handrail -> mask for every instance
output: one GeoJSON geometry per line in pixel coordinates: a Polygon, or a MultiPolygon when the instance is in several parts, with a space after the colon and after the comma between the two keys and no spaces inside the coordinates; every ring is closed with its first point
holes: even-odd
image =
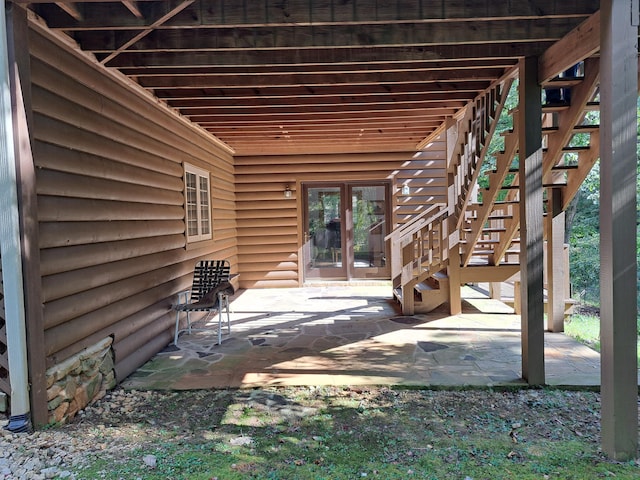
{"type": "Polygon", "coordinates": [[[427,221],[422,221],[426,215],[432,214],[433,210],[442,209],[433,216],[436,217],[443,211],[447,212],[445,203],[435,203],[428,208],[419,215],[413,218],[410,222],[399,227],[385,237],[385,241],[392,240],[392,237],[404,236],[412,234],[419,230],[424,223],[429,223],[434,220],[430,219],[427,221]]]}
{"type": "Polygon", "coordinates": [[[424,212],[421,216],[406,227],[402,231],[398,230],[387,236],[386,240],[391,240],[391,272],[393,287],[402,291],[402,307],[404,314],[412,314],[414,307],[413,287],[427,277],[436,273],[447,265],[448,257],[448,244],[449,234],[447,222],[449,210],[438,203],[424,212]]]}

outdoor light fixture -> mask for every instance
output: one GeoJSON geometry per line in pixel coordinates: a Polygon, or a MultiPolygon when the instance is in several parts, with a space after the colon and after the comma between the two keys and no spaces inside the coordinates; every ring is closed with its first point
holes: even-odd
{"type": "Polygon", "coordinates": [[[291,198],[292,194],[292,190],[290,189],[289,185],[286,185],[285,188],[284,193],[284,197],[287,198],[291,198]]]}
{"type": "Polygon", "coordinates": [[[408,184],[403,184],[402,187],[401,191],[402,195],[409,195],[410,193],[410,188],[408,184]]]}

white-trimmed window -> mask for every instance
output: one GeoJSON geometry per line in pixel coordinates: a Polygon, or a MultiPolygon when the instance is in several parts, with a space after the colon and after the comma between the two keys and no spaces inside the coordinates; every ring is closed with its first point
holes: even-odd
{"type": "Polygon", "coordinates": [[[185,196],[186,226],[187,242],[192,242],[204,240],[212,238],[210,175],[208,171],[185,163],[184,168],[185,196]]]}

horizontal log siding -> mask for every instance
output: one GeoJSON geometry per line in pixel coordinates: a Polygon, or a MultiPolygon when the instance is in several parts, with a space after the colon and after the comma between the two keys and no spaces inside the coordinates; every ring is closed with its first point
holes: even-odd
{"type": "Polygon", "coordinates": [[[414,152],[336,155],[239,156],[235,158],[238,250],[240,285],[245,288],[276,287],[295,287],[301,284],[298,254],[302,203],[299,190],[302,182],[325,181],[389,180],[394,184],[394,226],[405,222],[427,205],[446,200],[446,181],[443,145],[433,145],[429,151],[422,152],[414,159],[414,152]],[[398,189],[404,182],[409,182],[414,194],[409,197],[400,197],[398,189]],[[293,190],[292,198],[286,199],[283,193],[286,184],[293,190]]]}
{"type": "Polygon", "coordinates": [[[113,336],[117,376],[120,381],[171,340],[174,317],[170,309],[177,292],[190,286],[194,264],[199,258],[225,258],[231,260],[233,273],[238,270],[233,157],[219,142],[155,102],[149,97],[66,48],[35,26],[30,31],[30,51],[32,63],[32,93],[34,116],[34,161],[37,168],[37,186],[46,356],[48,365],[53,365],[107,336],[113,336]],[[213,240],[186,246],[183,182],[183,161],[211,171],[213,240]]]}

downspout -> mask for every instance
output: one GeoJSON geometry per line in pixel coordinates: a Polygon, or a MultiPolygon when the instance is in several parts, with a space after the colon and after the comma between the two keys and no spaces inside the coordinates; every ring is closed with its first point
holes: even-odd
{"type": "Polygon", "coordinates": [[[30,411],[24,299],[17,185],[11,104],[7,41],[6,13],[4,6],[0,9],[0,184],[0,253],[2,265],[5,311],[6,332],[8,347],[9,377],[11,386],[9,423],[5,428],[12,432],[22,432],[30,430],[30,411]]]}

